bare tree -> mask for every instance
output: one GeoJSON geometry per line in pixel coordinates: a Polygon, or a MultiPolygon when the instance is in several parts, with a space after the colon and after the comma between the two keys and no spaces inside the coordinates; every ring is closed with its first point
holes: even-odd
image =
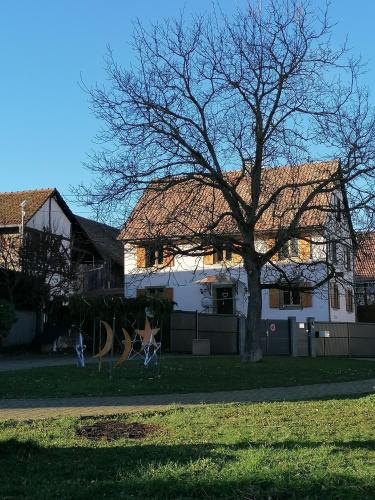
{"type": "Polygon", "coordinates": [[[65,243],[61,237],[46,229],[42,231],[27,230],[22,233],[4,233],[0,235],[0,280],[3,292],[12,303],[15,299],[15,295],[26,294],[25,301],[32,299],[42,305],[56,297],[63,297],[72,292],[77,273],[76,265],[72,261],[70,253],[70,246],[65,243]]]}
{"type": "MultiPolygon", "coordinates": [[[[333,217],[332,195],[339,190],[343,192],[346,213],[363,214],[364,207],[373,208],[375,124],[367,93],[360,85],[358,78],[362,70],[361,61],[352,58],[345,44],[337,50],[331,46],[331,29],[326,10],[315,13],[310,10],[308,2],[296,0],[269,0],[262,4],[251,2],[229,19],[218,8],[209,15],[167,20],[148,29],[137,23],[133,40],[136,57],[134,64],[128,68],[120,67],[109,50],[107,65],[110,86],[89,89],[94,113],[105,124],[100,139],[107,144],[105,150],[92,155],[88,166],[96,176],[95,184],[81,190],[87,202],[103,208],[120,203],[131,208],[147,186],[148,196],[141,198],[144,205],[158,202],[163,209],[169,206],[169,217],[164,218],[165,227],[177,222],[179,231],[169,232],[168,245],[174,254],[205,255],[208,247],[231,243],[242,259],[247,278],[248,296],[246,358],[252,360],[260,359],[260,325],[263,288],[290,287],[295,279],[273,259],[296,236],[301,236],[300,227],[304,218],[315,211],[333,217]],[[260,250],[256,244],[265,216],[273,222],[268,227],[268,247],[260,250]],[[281,182],[270,182],[268,166],[290,165],[281,182]],[[315,158],[338,160],[323,164],[306,175],[306,164],[315,158]],[[171,189],[178,193],[178,203],[172,208],[167,201],[171,189]],[[217,202],[205,207],[202,198],[206,189],[217,202]],[[265,276],[264,269],[273,273],[273,284],[265,276]]],[[[160,220],[150,217],[148,228],[150,240],[166,239],[167,231],[160,220]]],[[[309,290],[319,287],[335,275],[335,267],[328,267],[327,272],[311,283],[309,290]]],[[[339,229],[329,237],[351,245],[352,234],[344,234],[339,229]]]]}

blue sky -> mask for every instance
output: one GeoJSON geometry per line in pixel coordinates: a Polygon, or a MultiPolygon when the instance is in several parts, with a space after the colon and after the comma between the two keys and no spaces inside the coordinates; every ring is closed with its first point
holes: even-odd
{"type": "MultiPolygon", "coordinates": [[[[210,8],[212,0],[139,0],[135,2],[124,0],[1,0],[0,5],[0,61],[1,67],[0,90],[1,101],[0,140],[0,192],[56,186],[76,212],[88,216],[90,211],[72,198],[69,190],[71,185],[90,181],[90,174],[81,166],[87,155],[95,145],[93,139],[100,125],[90,113],[87,97],[79,86],[80,74],[87,84],[105,81],[103,57],[108,43],[113,48],[117,60],[124,63],[132,58],[130,45],[133,20],[139,18],[146,22],[177,14],[184,6],[186,11],[201,12],[210,8]]],[[[373,25],[375,14],[375,2],[368,0],[332,0],[331,18],[338,23],[335,29],[334,43],[340,41],[348,34],[351,45],[356,53],[361,54],[369,63],[365,79],[370,87],[375,83],[375,31],[373,25]]],[[[242,0],[222,0],[221,4],[228,13],[238,4],[244,4],[242,0]]]]}

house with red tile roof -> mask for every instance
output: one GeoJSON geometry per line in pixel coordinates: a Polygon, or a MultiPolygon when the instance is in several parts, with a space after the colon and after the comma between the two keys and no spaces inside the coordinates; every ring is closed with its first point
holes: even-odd
{"type": "MultiPolygon", "coordinates": [[[[192,179],[181,179],[181,183],[166,179],[152,181],[144,191],[119,236],[124,245],[125,295],[131,297],[141,294],[157,295],[163,294],[174,300],[180,310],[196,310],[209,313],[247,314],[247,284],[241,258],[233,244],[238,230],[232,213],[220,191],[207,182],[196,181],[192,175],[192,179]],[[195,256],[184,249],[198,242],[203,247],[207,240],[207,253],[195,256]],[[210,246],[214,236],[220,237],[220,246],[210,246]]],[[[312,293],[272,288],[263,290],[262,315],[263,319],[284,319],[292,315],[302,322],[308,315],[323,321],[355,321],[353,286],[353,265],[352,234],[349,214],[345,210],[344,193],[327,185],[327,190],[315,195],[299,221],[298,238],[292,238],[263,270],[262,281],[272,284],[277,281],[275,267],[290,275],[305,267],[302,286],[308,287],[315,277],[324,278],[328,265],[335,267],[335,277],[312,293]]],[[[337,161],[291,166],[264,168],[261,196],[265,202],[279,187],[281,195],[266,207],[256,225],[256,250],[265,254],[281,229],[288,226],[300,206],[308,197],[315,184],[325,178],[330,179],[339,166],[337,161]]],[[[244,172],[233,171],[225,174],[243,200],[251,200],[251,182],[244,172]]]]}
{"type": "Polygon", "coordinates": [[[358,244],[358,248],[355,259],[355,273],[354,278],[355,282],[356,298],[358,314],[358,320],[366,322],[375,322],[375,232],[368,232],[366,233],[361,233],[357,235],[358,244]]]}
{"type": "MultiPolygon", "coordinates": [[[[82,292],[89,292],[116,289],[119,294],[122,286],[123,271],[122,245],[117,239],[119,232],[116,228],[82,217],[74,215],[57,189],[53,188],[0,193],[0,236],[4,249],[6,241],[12,241],[12,249],[16,248],[16,242],[27,236],[36,239],[45,231],[57,236],[67,251],[67,255],[80,265],[78,290],[82,292]]],[[[18,254],[14,252],[5,256],[3,251],[0,257],[0,265],[11,269],[18,270],[19,263],[18,254]]]]}

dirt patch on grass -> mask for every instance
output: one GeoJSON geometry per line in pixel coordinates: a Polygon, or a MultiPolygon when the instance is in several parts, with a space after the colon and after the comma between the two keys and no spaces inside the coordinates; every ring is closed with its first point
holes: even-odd
{"type": "Polygon", "coordinates": [[[76,435],[82,437],[93,440],[99,440],[104,439],[110,441],[121,439],[144,439],[160,430],[160,426],[153,424],[147,424],[136,422],[128,423],[113,421],[101,421],[103,422],[98,422],[91,425],[85,425],[76,429],[76,435]]]}

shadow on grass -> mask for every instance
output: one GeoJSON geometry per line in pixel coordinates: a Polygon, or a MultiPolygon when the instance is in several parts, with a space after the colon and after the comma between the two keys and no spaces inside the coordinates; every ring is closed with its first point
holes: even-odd
{"type": "Polygon", "coordinates": [[[72,498],[76,499],[109,498],[244,498],[248,499],[333,498],[373,498],[375,479],[373,474],[356,474],[349,466],[336,469],[326,468],[312,458],[312,463],[301,463],[301,471],[293,460],[295,450],[332,446],[343,453],[356,449],[375,450],[373,440],[324,443],[287,441],[278,443],[252,442],[242,442],[232,445],[205,444],[171,445],[129,442],[106,447],[101,444],[97,447],[89,446],[84,439],[75,446],[41,446],[34,442],[10,439],[0,443],[0,468],[3,477],[0,487],[0,498],[72,498]],[[258,460],[253,463],[242,455],[247,450],[252,458],[258,453],[258,460]],[[282,457],[282,462],[271,462],[275,453],[282,457]],[[286,455],[279,455],[284,450],[286,455]]]}

